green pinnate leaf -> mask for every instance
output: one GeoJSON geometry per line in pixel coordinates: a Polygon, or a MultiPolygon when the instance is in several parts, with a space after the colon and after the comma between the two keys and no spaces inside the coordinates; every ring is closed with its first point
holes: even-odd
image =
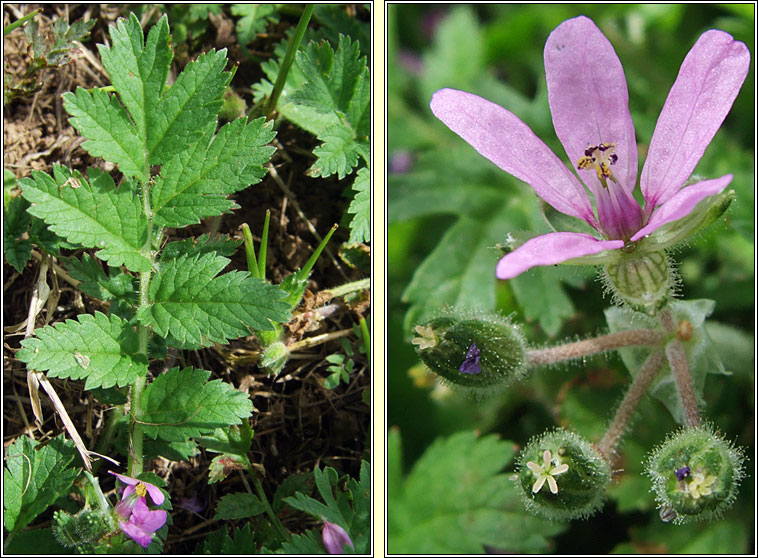
{"type": "Polygon", "coordinates": [[[353,104],[362,104],[364,100],[360,95],[363,91],[359,84],[367,75],[366,59],[360,56],[358,44],[345,35],[341,35],[336,53],[327,41],[309,43],[304,50],[297,53],[297,63],[307,80],[302,89],[292,95],[293,102],[312,106],[322,112],[339,111],[347,115],[353,104]],[[358,92],[359,97],[355,98],[358,92]]]}
{"type": "Polygon", "coordinates": [[[38,442],[25,436],[20,437],[8,448],[4,466],[3,485],[4,523],[6,529],[11,532],[18,532],[32,521],[50,505],[69,490],[78,474],[78,470],[69,467],[77,452],[73,443],[67,441],[61,434],[44,447],[37,449],[38,442]]]}
{"type": "Polygon", "coordinates": [[[173,368],[159,376],[145,389],[141,403],[143,412],[142,417],[144,432],[149,437],[178,442],[197,437],[212,432],[217,428],[237,424],[251,415],[253,408],[251,400],[246,394],[219,380],[207,381],[211,372],[192,368],[173,368]]]}
{"type": "Polygon", "coordinates": [[[324,503],[301,492],[297,492],[294,496],[283,498],[283,502],[291,507],[305,512],[319,519],[325,519],[346,529],[352,539],[356,553],[360,554],[369,552],[370,532],[369,526],[370,512],[370,464],[363,460],[359,482],[349,477],[340,478],[336,470],[327,466],[323,470],[316,468],[313,473],[315,484],[324,503]]]}
{"type": "Polygon", "coordinates": [[[231,7],[231,13],[236,16],[243,16],[237,21],[236,26],[237,35],[239,42],[243,47],[254,39],[258,33],[264,32],[269,22],[274,22],[278,21],[278,6],[271,4],[233,4],[231,7]]]}
{"type": "Polygon", "coordinates": [[[219,503],[214,518],[218,520],[241,519],[258,515],[264,512],[266,508],[257,496],[247,493],[235,493],[224,496],[219,503]]]}
{"type": "Polygon", "coordinates": [[[187,256],[212,252],[228,257],[232,256],[242,242],[242,240],[233,238],[227,235],[213,235],[207,233],[195,238],[188,238],[178,241],[169,242],[163,249],[160,255],[162,260],[174,259],[187,254],[187,256]]]}
{"type": "MultiPolygon", "coordinates": [[[[477,437],[471,432],[462,432],[445,439],[439,439],[430,446],[404,479],[401,471],[388,469],[388,478],[401,486],[388,486],[389,508],[394,512],[389,516],[388,531],[388,552],[404,554],[480,554],[485,552],[485,545],[515,553],[544,552],[549,547],[546,538],[557,534],[566,528],[563,524],[544,520],[530,515],[524,508],[514,484],[503,470],[511,463],[515,453],[515,444],[499,440],[494,436],[477,437]],[[446,479],[447,490],[439,490],[439,478],[446,479]]],[[[388,447],[396,453],[400,447],[398,431],[391,431],[388,447]]],[[[399,456],[389,454],[388,465],[393,468],[401,465],[399,456]]]]}
{"type": "Polygon", "coordinates": [[[147,138],[150,133],[151,120],[165,87],[169,68],[172,58],[172,53],[168,43],[169,37],[168,19],[165,14],[151,29],[146,43],[139,21],[134,13],[131,13],[128,20],[122,19],[110,27],[112,46],[97,45],[104,66],[114,87],[136,126],[136,133],[139,138],[147,138]]]}
{"type": "Polygon", "coordinates": [[[174,156],[184,151],[199,139],[208,125],[216,122],[216,118],[223,104],[223,94],[231,80],[232,73],[223,71],[227,63],[226,49],[201,54],[195,61],[188,64],[171,87],[162,97],[155,110],[149,113],[147,147],[150,154],[150,164],[160,164],[168,162],[174,156]]]}
{"type": "Polygon", "coordinates": [[[290,555],[308,555],[327,554],[324,547],[320,530],[316,529],[312,529],[300,534],[293,534],[291,540],[283,542],[280,550],[283,554],[290,555]]]}
{"type": "Polygon", "coordinates": [[[153,187],[153,204],[156,222],[162,226],[179,227],[199,223],[201,219],[224,213],[238,206],[226,196],[261,181],[266,172],[263,166],[273,154],[274,148],[268,145],[275,136],[271,123],[267,123],[263,117],[252,121],[242,118],[225,124],[215,136],[215,121],[206,127],[204,134],[196,144],[164,165],[153,187]]]}
{"type": "Polygon", "coordinates": [[[354,135],[350,128],[339,123],[328,128],[317,137],[324,142],[312,150],[317,159],[308,172],[309,176],[319,177],[327,177],[337,173],[340,180],[358,164],[359,146],[354,140],[354,135]]]}
{"type": "Polygon", "coordinates": [[[118,165],[120,172],[128,177],[136,177],[146,181],[145,154],[142,143],[126,111],[119,103],[116,97],[98,89],[88,90],[78,87],[75,93],[68,92],[63,95],[65,109],[71,116],[70,123],[87,140],[81,145],[92,157],[101,157],[118,165]]]}
{"type": "Polygon", "coordinates": [[[78,379],[86,378],[85,389],[106,388],[116,385],[120,387],[131,384],[139,376],[144,376],[147,371],[147,359],[138,352],[138,339],[134,327],[116,315],[107,316],[98,312],[93,315],[81,314],[77,318],[35,330],[35,336],[22,340],[22,348],[17,353],[17,358],[26,363],[29,369],[44,371],[51,377],[78,379]]]}
{"type": "Polygon", "coordinates": [[[235,529],[230,537],[226,527],[224,527],[210,534],[195,550],[195,554],[216,555],[238,555],[251,554],[256,549],[256,545],[250,523],[246,523],[243,527],[235,529]]]}
{"type": "Polygon", "coordinates": [[[150,296],[153,304],[140,310],[137,316],[142,323],[152,326],[154,331],[163,338],[170,335],[180,343],[207,346],[215,342],[224,343],[231,339],[251,334],[249,329],[272,330],[271,320],[282,323],[288,320],[290,306],[283,300],[287,294],[279,288],[249,276],[248,272],[231,272],[217,276],[228,263],[228,259],[210,253],[191,257],[184,256],[162,264],[160,270],[150,285],[150,296]]]}
{"type": "Polygon", "coordinates": [[[140,252],[147,235],[147,222],[141,210],[139,198],[127,180],[118,189],[109,174],[93,168],[89,169],[89,176],[86,180],[81,174],[54,164],[54,178],[44,172],[34,171],[31,178],[23,179],[20,183],[23,189],[23,197],[33,204],[28,209],[29,213],[44,220],[52,231],[72,242],[87,247],[100,248],[96,255],[113,266],[124,265],[132,271],[150,271],[150,260],[140,252]]]}
{"type": "Polygon", "coordinates": [[[320,122],[310,127],[324,143],[313,151],[319,157],[309,172],[314,176],[329,176],[337,173],[340,179],[351,172],[361,157],[368,162],[369,156],[368,136],[370,132],[370,81],[366,58],[361,56],[358,43],[340,34],[338,47],[335,52],[327,41],[309,43],[303,51],[299,51],[296,58],[298,68],[305,78],[303,85],[290,96],[289,100],[296,105],[302,105],[312,108],[318,113],[331,115],[328,123],[320,122]]]}
{"type": "Polygon", "coordinates": [[[132,276],[118,268],[110,267],[107,275],[96,259],[85,253],[82,256],[81,260],[73,257],[66,261],[66,268],[72,277],[80,281],[78,288],[87,295],[104,301],[119,300],[132,305],[136,302],[134,281],[132,276]]]}
{"type": "Polygon", "coordinates": [[[28,230],[31,223],[31,217],[27,212],[30,203],[21,197],[13,197],[4,211],[3,222],[3,245],[5,257],[8,263],[21,273],[26,264],[31,257],[32,244],[30,240],[22,237],[28,230]]]}
{"type": "Polygon", "coordinates": [[[350,224],[350,233],[349,242],[352,243],[370,242],[370,219],[371,215],[370,182],[370,170],[367,168],[363,168],[358,171],[352,187],[355,195],[348,208],[347,212],[353,215],[350,224]]]}

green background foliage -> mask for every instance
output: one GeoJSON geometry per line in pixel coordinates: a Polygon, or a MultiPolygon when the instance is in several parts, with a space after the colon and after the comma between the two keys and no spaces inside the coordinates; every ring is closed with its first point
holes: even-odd
{"type": "MultiPolygon", "coordinates": [[[[427,448],[444,443],[437,438],[475,429],[521,444],[555,424],[570,427],[593,440],[600,438],[629,381],[629,372],[616,354],[536,371],[531,378],[495,398],[478,401],[449,396],[415,385],[407,371],[419,362],[409,342],[411,327],[449,303],[500,311],[525,324],[526,335],[533,346],[590,336],[609,331],[603,311],[610,303],[592,269],[564,267],[536,270],[506,283],[494,280],[494,267],[506,235],[548,232],[536,194],[527,186],[499,170],[433,117],[428,105],[433,92],[442,87],[462,89],[490,99],[517,114],[560,157],[566,157],[553,129],[545,86],[543,50],[546,37],[561,21],[582,14],[592,18],[612,43],[622,63],[629,86],[630,108],[643,154],[683,58],[702,32],[717,27],[744,42],[754,57],[753,5],[509,5],[391,5],[388,16],[388,354],[388,424],[402,434],[393,441],[402,457],[401,475],[413,475],[414,465],[428,459],[427,448]]],[[[716,306],[705,325],[729,375],[708,375],[704,389],[706,417],[753,456],[754,202],[754,69],[753,65],[731,112],[694,172],[709,179],[733,172],[736,198],[725,217],[673,253],[682,279],[680,294],[685,299],[714,299],[716,306]]],[[[609,553],[750,552],[754,518],[753,465],[748,463],[748,472],[734,508],[711,525],[672,526],[660,522],[641,464],[646,454],[678,425],[662,403],[646,396],[621,448],[623,469],[603,510],[588,521],[572,522],[562,534],[548,533],[554,553],[609,553]]],[[[433,490],[446,491],[458,462],[453,456],[448,471],[436,471],[433,490]]],[[[388,478],[390,496],[406,482],[399,473],[388,478]]],[[[390,497],[390,508],[405,509],[408,501],[390,497]]],[[[482,539],[457,552],[481,552],[482,539]]]]}

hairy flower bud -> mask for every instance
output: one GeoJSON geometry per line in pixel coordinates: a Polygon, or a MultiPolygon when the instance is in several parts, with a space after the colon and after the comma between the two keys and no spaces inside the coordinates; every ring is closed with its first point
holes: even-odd
{"type": "Polygon", "coordinates": [[[531,440],[518,457],[517,484],[522,494],[522,500],[530,511],[551,520],[562,520],[588,517],[600,508],[605,499],[607,487],[611,479],[611,466],[591,443],[575,433],[562,429],[555,429],[531,440]]]}
{"type": "Polygon", "coordinates": [[[668,520],[680,525],[693,520],[702,521],[719,517],[735,500],[739,484],[743,476],[742,464],[744,460],[741,450],[713,432],[709,425],[696,428],[685,428],[672,435],[652,453],[646,464],[646,469],[653,482],[653,489],[659,509],[667,511],[668,520]]]}
{"type": "Polygon", "coordinates": [[[499,314],[487,313],[468,313],[452,310],[423,325],[416,326],[413,342],[422,361],[434,372],[443,378],[452,386],[479,395],[487,395],[524,375],[526,368],[526,342],[518,327],[499,314]]]}

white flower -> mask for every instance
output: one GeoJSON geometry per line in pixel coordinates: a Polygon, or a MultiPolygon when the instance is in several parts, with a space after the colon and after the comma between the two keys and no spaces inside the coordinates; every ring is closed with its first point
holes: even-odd
{"type": "Polygon", "coordinates": [[[538,493],[547,480],[551,493],[558,494],[558,486],[554,476],[566,472],[569,468],[568,464],[559,464],[555,466],[552,463],[551,451],[545,450],[543,454],[543,464],[541,465],[531,461],[527,462],[526,465],[536,478],[532,490],[533,493],[538,493]]]}

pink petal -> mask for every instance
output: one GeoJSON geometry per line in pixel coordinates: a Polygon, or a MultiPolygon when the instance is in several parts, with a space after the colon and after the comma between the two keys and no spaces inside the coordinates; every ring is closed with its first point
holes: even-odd
{"type": "Polygon", "coordinates": [[[628,90],[622,66],[610,42],[590,19],[580,16],[561,23],[548,37],[544,50],[544,57],[549,101],[555,130],[574,168],[585,154],[586,147],[615,142],[618,161],[610,168],[618,183],[608,182],[608,188],[620,191],[610,192],[602,186],[595,171],[590,169],[579,171],[579,176],[595,194],[599,221],[605,231],[614,237],[631,234],[640,226],[641,210],[632,195],[636,183],[637,169],[637,150],[634,127],[628,107],[628,90]]]}
{"type": "Polygon", "coordinates": [[[120,474],[109,470],[108,473],[118,477],[117,478],[123,483],[129,485],[134,485],[142,481],[135,478],[120,474]]]}
{"type": "Polygon", "coordinates": [[[138,526],[143,530],[147,532],[154,532],[161,528],[166,523],[167,515],[166,510],[149,510],[145,504],[144,499],[140,498],[134,508],[130,522],[138,526]]]}
{"type": "Polygon", "coordinates": [[[139,544],[145,548],[147,548],[152,540],[152,533],[148,533],[144,531],[138,526],[128,522],[119,521],[119,524],[123,532],[139,544]]]}
{"type": "Polygon", "coordinates": [[[733,179],[733,175],[729,174],[716,179],[702,181],[683,188],[656,209],[645,227],[639,230],[630,240],[635,241],[651,233],[660,227],[668,223],[682,218],[689,214],[699,202],[708,197],[719,193],[725,189],[733,179]]]}
{"type": "Polygon", "coordinates": [[[328,554],[343,554],[346,545],[354,546],[347,532],[340,525],[324,520],[324,526],[322,532],[322,540],[328,554]]]}
{"type": "Polygon", "coordinates": [[[441,89],[433,95],[430,106],[433,113],[453,131],[474,147],[477,151],[505,171],[532,186],[536,193],[558,211],[580,218],[595,227],[596,223],[590,201],[583,187],[572,173],[548,147],[536,136],[532,130],[511,112],[491,102],[472,94],[452,89],[441,89]]]}
{"type": "Polygon", "coordinates": [[[620,249],[625,243],[621,240],[599,240],[587,234],[566,232],[557,232],[543,235],[531,239],[515,250],[501,258],[497,265],[496,276],[500,279],[510,279],[535,266],[540,266],[557,264],[573,258],[596,254],[605,250],[620,249]]]}
{"type": "Polygon", "coordinates": [[[143,484],[145,484],[147,491],[151,498],[154,504],[159,505],[163,503],[165,498],[163,494],[159,488],[149,483],[143,481],[143,484]]]}
{"type": "Polygon", "coordinates": [[[126,498],[130,493],[134,492],[134,485],[135,485],[141,482],[145,485],[148,493],[153,501],[157,505],[161,505],[165,498],[163,494],[158,487],[148,482],[139,479],[116,473],[112,471],[107,471],[111,474],[115,476],[122,482],[128,485],[125,489],[122,495],[122,499],[126,498]]]}
{"type": "Polygon", "coordinates": [[[750,54],[744,43],[733,40],[732,36],[720,30],[709,30],[701,35],[684,60],[676,80],[670,91],[658,120],[641,176],[641,187],[646,203],[646,215],[650,216],[656,206],[672,198],[689,177],[731,108],[750,67],[750,54]]]}

